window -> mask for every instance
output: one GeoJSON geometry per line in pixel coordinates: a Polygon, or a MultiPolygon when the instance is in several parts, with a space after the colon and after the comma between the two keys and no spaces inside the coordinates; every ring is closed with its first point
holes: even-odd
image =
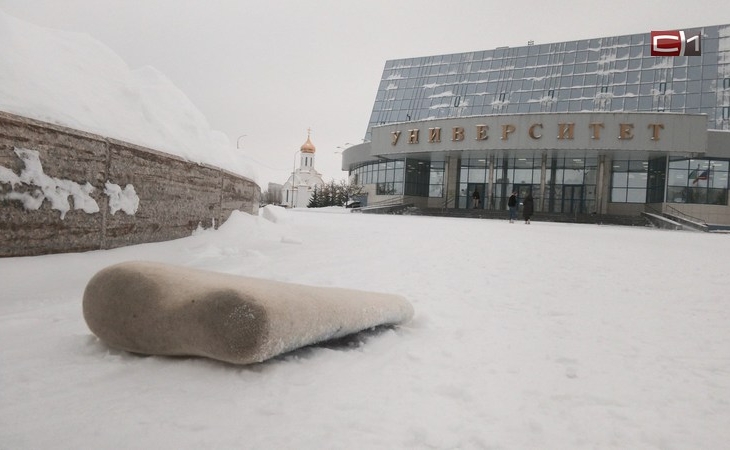
{"type": "Polygon", "coordinates": [[[647,195],[648,167],[648,161],[642,160],[619,160],[613,161],[611,183],[611,197],[610,201],[616,203],[645,203],[647,195]]]}
{"type": "Polygon", "coordinates": [[[688,78],[691,80],[701,80],[702,78],[702,66],[696,65],[692,66],[688,66],[688,78]]]}
{"type": "Polygon", "coordinates": [[[429,186],[429,197],[436,197],[440,198],[443,197],[444,189],[444,183],[445,163],[441,162],[432,162],[430,167],[429,186]]]}
{"type": "Polygon", "coordinates": [[[667,201],[677,203],[712,204],[727,205],[728,185],[728,168],[730,164],[730,160],[690,159],[672,159],[670,163],[667,178],[667,201]]]}
{"type": "Polygon", "coordinates": [[[402,160],[382,162],[368,163],[354,169],[351,174],[354,175],[355,180],[360,181],[361,185],[376,184],[376,193],[379,195],[399,195],[403,194],[404,170],[404,164],[402,160]]]}
{"type": "MultiPolygon", "coordinates": [[[[430,181],[430,164],[428,161],[424,161],[413,159],[407,159],[405,163],[405,185],[404,190],[396,193],[400,194],[429,197],[430,181]]],[[[398,161],[402,164],[404,162],[398,161]]]]}
{"type": "Polygon", "coordinates": [[[663,156],[649,159],[648,168],[647,203],[662,203],[664,200],[664,196],[666,180],[667,164],[667,158],[663,156]]]}

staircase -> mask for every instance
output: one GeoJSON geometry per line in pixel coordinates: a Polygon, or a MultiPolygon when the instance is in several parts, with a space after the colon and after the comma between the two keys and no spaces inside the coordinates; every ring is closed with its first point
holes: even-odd
{"type": "MultiPolygon", "coordinates": [[[[531,218],[531,222],[548,222],[619,225],[632,226],[650,226],[651,224],[644,216],[637,216],[602,215],[594,214],[570,214],[548,213],[537,212],[531,218]]],[[[476,209],[457,209],[435,208],[410,208],[406,214],[417,215],[447,217],[455,217],[485,219],[502,220],[508,220],[509,211],[503,211],[476,209]]],[[[518,221],[522,220],[522,216],[518,215],[518,221]]]]}
{"type": "MultiPolygon", "coordinates": [[[[601,214],[570,214],[537,212],[531,217],[531,221],[539,222],[574,223],[589,224],[653,227],[674,230],[684,230],[723,233],[730,233],[730,225],[709,224],[699,219],[690,217],[679,212],[674,213],[660,212],[648,206],[649,211],[633,216],[601,214]]],[[[389,201],[353,209],[352,212],[375,214],[392,214],[483,219],[502,220],[508,220],[509,212],[505,210],[465,209],[443,208],[419,208],[410,203],[402,203],[401,198],[396,201],[389,201]]],[[[523,220],[520,213],[517,220],[523,220]]]]}
{"type": "Polygon", "coordinates": [[[703,219],[691,216],[669,205],[665,204],[665,211],[659,211],[654,208],[647,205],[648,212],[641,213],[656,227],[680,230],[685,230],[707,232],[726,233],[730,233],[730,225],[710,224],[703,219]]]}

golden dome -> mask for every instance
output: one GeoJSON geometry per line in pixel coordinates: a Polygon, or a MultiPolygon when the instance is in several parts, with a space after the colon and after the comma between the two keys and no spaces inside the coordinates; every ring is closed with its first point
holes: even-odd
{"type": "Polygon", "coordinates": [[[309,132],[308,135],[307,140],[300,148],[301,152],[306,153],[315,153],[316,149],[316,148],[312,143],[310,139],[309,132]]]}

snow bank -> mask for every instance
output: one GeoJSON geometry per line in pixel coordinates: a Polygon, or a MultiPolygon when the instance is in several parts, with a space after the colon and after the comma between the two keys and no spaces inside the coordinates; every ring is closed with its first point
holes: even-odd
{"type": "Polygon", "coordinates": [[[287,224],[291,219],[289,212],[285,208],[278,206],[270,205],[266,205],[261,211],[260,213],[262,217],[274,223],[287,224]]]}
{"type": "Polygon", "coordinates": [[[236,151],[225,134],[211,129],[206,119],[185,94],[176,87],[166,76],[152,67],[144,67],[133,70],[110,49],[86,34],[66,32],[39,27],[14,18],[0,10],[0,110],[116,139],[169,153],[193,162],[210,164],[255,180],[256,176],[253,166],[240,151],[236,151]]]}

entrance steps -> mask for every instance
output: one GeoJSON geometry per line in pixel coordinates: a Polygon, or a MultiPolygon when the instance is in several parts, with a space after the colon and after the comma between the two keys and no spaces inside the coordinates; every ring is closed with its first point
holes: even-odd
{"type": "MultiPolygon", "coordinates": [[[[532,216],[531,221],[536,222],[578,223],[587,224],[637,226],[652,227],[676,230],[685,230],[722,233],[730,233],[730,225],[707,224],[667,213],[660,214],[647,212],[643,212],[639,215],[628,216],[624,215],[594,214],[567,214],[538,212],[532,216]]],[[[393,214],[467,218],[501,220],[508,220],[510,213],[506,210],[464,209],[448,208],[422,208],[416,207],[412,204],[392,204],[376,205],[353,209],[354,212],[377,214],[393,214]]],[[[517,222],[523,221],[522,215],[518,213],[517,222]]]]}
{"type": "MultiPolygon", "coordinates": [[[[604,215],[594,214],[570,214],[548,213],[537,212],[531,218],[531,222],[555,222],[568,223],[601,224],[621,225],[630,226],[651,226],[651,223],[644,217],[639,215],[635,216],[604,215]]],[[[410,208],[405,214],[430,216],[471,218],[501,220],[508,220],[509,216],[509,212],[505,210],[463,209],[431,208],[410,208]]],[[[518,214],[517,221],[523,221],[522,215],[518,214]]]]}
{"type": "Polygon", "coordinates": [[[645,213],[643,214],[653,216],[656,218],[651,222],[656,223],[655,220],[661,220],[667,223],[673,223],[678,225],[680,227],[674,229],[680,229],[705,232],[724,233],[730,233],[730,225],[714,224],[710,224],[705,222],[700,219],[697,219],[686,216],[664,212],[659,217],[657,214],[645,213]]]}

